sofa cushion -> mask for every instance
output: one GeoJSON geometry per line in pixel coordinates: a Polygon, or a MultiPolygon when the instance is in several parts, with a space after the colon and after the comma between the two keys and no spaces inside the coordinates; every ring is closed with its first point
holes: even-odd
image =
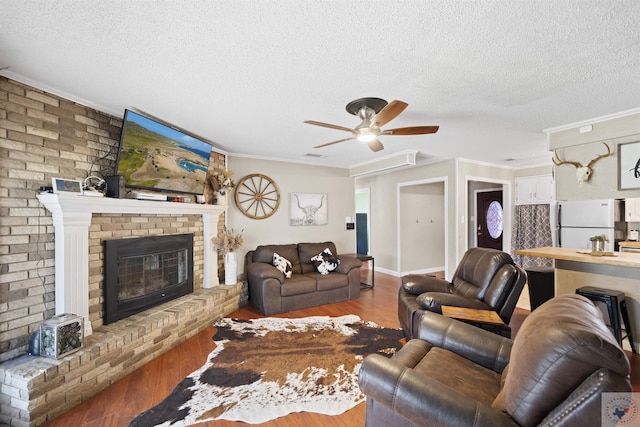
{"type": "Polygon", "coordinates": [[[317,255],[321,252],[328,248],[331,252],[333,254],[337,255],[337,251],[334,243],[329,241],[328,242],[316,243],[299,243],[298,246],[299,261],[300,263],[302,273],[312,272],[316,271],[311,258],[317,255]]]}
{"type": "Polygon", "coordinates": [[[304,275],[298,274],[294,274],[290,279],[286,280],[281,284],[280,289],[280,293],[281,297],[287,297],[295,295],[307,294],[316,292],[317,288],[317,283],[315,279],[304,275]]]}
{"type": "Polygon", "coordinates": [[[285,244],[283,245],[266,245],[258,246],[254,252],[252,261],[265,263],[273,265],[273,254],[276,253],[290,261],[292,265],[292,273],[297,274],[301,273],[300,263],[298,255],[297,244],[285,244]]]}
{"type": "Polygon", "coordinates": [[[601,319],[601,312],[591,301],[579,295],[572,294],[559,296],[540,306],[526,318],[514,339],[508,369],[504,376],[504,385],[492,406],[509,414],[521,426],[536,425],[592,374],[603,367],[624,378],[630,375],[629,361],[611,333],[601,319]]]}
{"type": "Polygon", "coordinates": [[[317,272],[323,275],[326,275],[333,271],[337,268],[340,263],[339,259],[333,256],[333,255],[329,248],[325,248],[322,252],[315,256],[310,258],[317,272]]]}
{"type": "Polygon", "coordinates": [[[452,389],[461,394],[481,402],[487,405],[491,404],[500,390],[501,375],[493,370],[486,368],[467,359],[451,351],[436,347],[432,347],[413,369],[431,379],[441,382],[443,388],[452,389]]]}
{"type": "Polygon", "coordinates": [[[316,282],[316,291],[323,291],[340,288],[347,287],[349,283],[348,277],[343,274],[333,274],[323,275],[319,273],[314,272],[312,273],[305,273],[304,276],[313,278],[316,282]]]}
{"type": "Polygon", "coordinates": [[[274,252],[273,257],[273,264],[277,269],[283,273],[286,279],[292,278],[292,265],[290,261],[284,257],[279,255],[278,253],[274,252]]]}

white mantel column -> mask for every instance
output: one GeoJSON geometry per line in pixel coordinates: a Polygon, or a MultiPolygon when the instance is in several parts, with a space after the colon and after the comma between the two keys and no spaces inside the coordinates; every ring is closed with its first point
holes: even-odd
{"type": "Polygon", "coordinates": [[[52,213],[53,224],[55,229],[55,309],[56,315],[67,313],[75,314],[84,317],[84,331],[87,336],[92,334],[92,327],[89,317],[88,297],[89,291],[89,261],[88,236],[93,212],[89,210],[67,209],[63,210],[58,203],[57,205],[46,205],[52,213]]]}
{"type": "Polygon", "coordinates": [[[219,285],[218,270],[218,261],[216,246],[213,241],[218,232],[218,223],[220,212],[216,212],[214,213],[203,213],[203,234],[204,238],[203,247],[204,245],[203,254],[204,259],[203,268],[203,288],[211,288],[219,285]]]}

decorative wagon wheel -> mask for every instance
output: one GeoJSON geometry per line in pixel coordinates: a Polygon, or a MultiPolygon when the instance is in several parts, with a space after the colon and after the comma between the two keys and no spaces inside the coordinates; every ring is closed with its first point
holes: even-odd
{"type": "Polygon", "coordinates": [[[252,219],[264,219],[269,217],[275,213],[279,206],[280,200],[280,195],[278,187],[273,180],[265,175],[259,174],[251,174],[242,178],[236,186],[235,193],[235,203],[242,213],[252,219]]]}

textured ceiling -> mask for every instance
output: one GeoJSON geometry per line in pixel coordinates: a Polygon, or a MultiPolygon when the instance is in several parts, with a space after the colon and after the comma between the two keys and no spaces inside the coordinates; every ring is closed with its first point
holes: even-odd
{"type": "Polygon", "coordinates": [[[272,0],[230,1],[0,0],[0,67],[11,66],[0,74],[122,117],[125,107],[142,111],[202,137],[229,153],[341,167],[363,164],[405,150],[419,150],[421,159],[463,158],[517,167],[550,163],[544,130],[640,107],[640,3],[636,0],[566,0],[324,1],[272,0]],[[438,124],[441,130],[435,135],[379,137],[386,149],[375,154],[354,140],[315,150],[313,146],[350,136],[348,132],[303,124],[303,120],[316,120],[352,128],[361,121],[344,110],[347,103],[363,96],[407,101],[408,109],[383,128],[438,124]],[[323,158],[308,158],[307,153],[327,155],[323,158]]]}

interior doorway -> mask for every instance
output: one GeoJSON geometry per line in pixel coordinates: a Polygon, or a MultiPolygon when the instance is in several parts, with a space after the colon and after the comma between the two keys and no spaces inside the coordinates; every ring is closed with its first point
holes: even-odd
{"type": "Polygon", "coordinates": [[[445,271],[447,267],[448,234],[447,211],[447,181],[445,176],[437,178],[398,184],[398,273],[401,275],[413,273],[431,273],[445,271]]]}
{"type": "Polygon", "coordinates": [[[476,197],[477,215],[476,231],[477,239],[477,246],[502,250],[503,246],[504,217],[503,200],[503,190],[492,191],[478,192],[476,197]]]}

